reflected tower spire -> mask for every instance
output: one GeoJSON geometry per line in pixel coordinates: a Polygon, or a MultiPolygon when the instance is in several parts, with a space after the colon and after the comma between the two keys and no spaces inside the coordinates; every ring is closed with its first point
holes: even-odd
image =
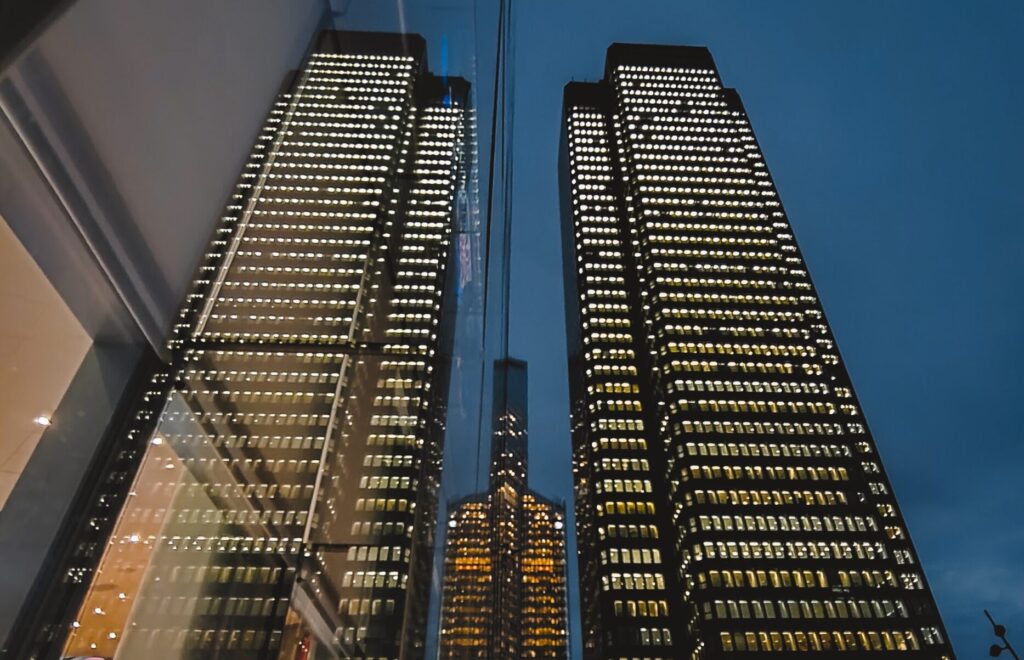
{"type": "Polygon", "coordinates": [[[441,657],[453,659],[486,658],[568,658],[568,640],[564,506],[547,499],[528,488],[528,448],[527,364],[519,359],[498,360],[494,367],[490,490],[451,503],[446,541],[441,626],[441,657]]]}

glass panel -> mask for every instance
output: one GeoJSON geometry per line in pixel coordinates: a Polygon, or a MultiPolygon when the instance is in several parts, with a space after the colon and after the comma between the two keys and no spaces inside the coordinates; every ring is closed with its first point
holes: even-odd
{"type": "Polygon", "coordinates": [[[349,357],[337,354],[226,350],[188,351],[181,373],[182,384],[171,394],[64,649],[65,656],[139,657],[159,650],[163,657],[188,657],[220,648],[246,654],[279,644],[281,623],[303,544],[312,523],[311,508],[320,484],[323,459],[333,443],[324,443],[330,428],[336,424],[336,393],[347,382],[349,357]]]}
{"type": "Polygon", "coordinates": [[[483,610],[511,618],[524,606],[535,613],[528,627],[507,623],[495,637],[503,653],[515,655],[521,647],[565,648],[565,508],[526,489],[526,371],[510,381],[508,368],[491,368],[506,357],[511,174],[507,3],[447,2],[444,7],[354,1],[335,8],[296,74],[276,100],[203,259],[170,340],[171,364],[151,377],[113,439],[57,573],[61,582],[44,597],[31,650],[38,657],[309,658],[434,656],[438,652],[444,553],[449,503],[478,498],[499,535],[485,541],[502,578],[516,584],[487,596],[483,610]]]}
{"type": "MultiPolygon", "coordinates": [[[[53,581],[25,611],[28,645],[0,653],[18,657],[315,660],[326,658],[567,657],[569,572],[580,574],[581,643],[588,657],[713,657],[720,651],[920,650],[948,657],[940,619],[812,282],[737,91],[725,86],[706,47],[611,44],[601,79],[563,87],[560,150],[561,218],[532,214],[561,227],[567,332],[574,517],[580,552],[566,553],[567,508],[529,488],[527,364],[508,356],[509,251],[513,208],[515,59],[512,2],[331,0],[305,57],[277,96],[172,329],[167,356],[90,467],[83,494],[52,558],[53,581]]],[[[137,300],[150,271],[127,259],[132,242],[95,249],[117,232],[95,221],[104,209],[70,154],[102,130],[49,143],[52,122],[33,122],[34,97],[19,97],[23,81],[3,81],[4,99],[18,99],[19,138],[68,214],[90,210],[74,227],[144,337],[160,336],[160,302],[137,300]]],[[[12,34],[23,35],[44,17],[21,11],[12,34]]],[[[260,75],[250,57],[239,57],[239,75],[260,75]]],[[[111,194],[128,189],[124,181],[110,181],[111,194]]]]}
{"type": "Polygon", "coordinates": [[[424,653],[430,609],[443,446],[447,422],[468,430],[478,428],[484,302],[476,173],[468,81],[427,69],[424,40],[416,35],[322,31],[293,83],[276,101],[207,253],[170,344],[173,362],[141,400],[68,565],[64,590],[84,594],[71,619],[55,621],[40,639],[40,650],[59,644],[63,656],[199,658],[413,656],[424,653]],[[458,408],[449,413],[449,389],[458,408]]]}

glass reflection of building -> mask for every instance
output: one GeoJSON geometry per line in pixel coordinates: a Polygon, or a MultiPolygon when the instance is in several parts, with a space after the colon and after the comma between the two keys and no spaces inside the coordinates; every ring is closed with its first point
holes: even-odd
{"type": "Polygon", "coordinates": [[[452,296],[447,296],[454,200],[464,182],[463,147],[467,83],[428,74],[423,40],[417,36],[325,31],[288,90],[274,105],[205,257],[172,339],[173,369],[154,378],[151,392],[128,430],[129,448],[119,454],[98,493],[88,536],[75,544],[66,580],[83,586],[84,599],[69,631],[51,631],[67,656],[135,658],[417,658],[423,654],[446,396],[452,296]]]}
{"type": "Polygon", "coordinates": [[[452,503],[448,521],[442,601],[440,646],[442,658],[512,658],[527,657],[568,658],[568,641],[564,507],[528,489],[528,468],[527,363],[509,358],[495,364],[490,486],[487,493],[473,495],[452,503]]]}
{"type": "Polygon", "coordinates": [[[705,48],[614,45],[608,51],[604,81],[566,85],[561,172],[577,532],[580,561],[584,654],[585,658],[720,658],[735,653],[872,655],[893,652],[910,657],[952,658],[943,626],[805,264],[738,95],[722,85],[710,53],[705,48]]]}

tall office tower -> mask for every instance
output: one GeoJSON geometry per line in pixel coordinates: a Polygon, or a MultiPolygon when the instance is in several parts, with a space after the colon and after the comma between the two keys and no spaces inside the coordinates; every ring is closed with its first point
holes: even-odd
{"type": "Polygon", "coordinates": [[[440,640],[440,658],[453,659],[490,658],[493,615],[493,602],[494,570],[490,498],[488,494],[479,494],[451,503],[445,547],[440,640]]]}
{"type": "Polygon", "coordinates": [[[533,658],[568,658],[568,641],[565,508],[563,504],[554,502],[532,491],[527,491],[523,496],[522,547],[519,560],[521,579],[519,626],[520,644],[518,657],[533,658]]]}
{"type": "Polygon", "coordinates": [[[528,437],[527,364],[519,360],[507,359],[494,363],[490,491],[493,571],[492,630],[491,658],[519,657],[521,641],[521,626],[522,588],[521,555],[524,549],[524,521],[523,496],[527,493],[528,437]]]}
{"type": "Polygon", "coordinates": [[[310,56],[273,108],[204,260],[171,342],[172,369],[158,377],[95,499],[66,575],[86,592],[63,645],[63,655],[113,658],[421,658],[423,653],[446,391],[452,296],[446,296],[455,195],[461,183],[466,82],[433,78],[426,71],[423,39],[413,36],[328,31],[320,35],[310,56]]]}
{"type": "Polygon", "coordinates": [[[715,658],[742,652],[851,655],[893,652],[911,657],[953,658],[942,623],[792,231],[737,93],[723,87],[706,48],[614,45],[608,51],[604,81],[566,86],[562,159],[563,223],[576,500],[585,658],[715,658]]]}
{"type": "Polygon", "coordinates": [[[500,659],[525,657],[568,658],[568,638],[565,554],[564,507],[528,489],[527,412],[527,363],[507,358],[495,363],[490,485],[487,493],[471,495],[450,505],[447,533],[441,619],[441,658],[485,658],[500,659]]]}

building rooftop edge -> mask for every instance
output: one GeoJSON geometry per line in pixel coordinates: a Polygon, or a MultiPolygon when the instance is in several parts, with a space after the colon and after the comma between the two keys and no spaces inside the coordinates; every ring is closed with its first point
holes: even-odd
{"type": "Polygon", "coordinates": [[[616,42],[610,45],[606,53],[606,72],[616,65],[627,64],[651,65],[662,64],[705,66],[715,69],[715,62],[709,49],[704,46],[678,45],[640,44],[616,42]]]}
{"type": "Polygon", "coordinates": [[[424,60],[426,52],[426,39],[417,33],[403,33],[322,29],[317,38],[315,52],[355,53],[377,55],[407,55],[419,60],[424,60]]]}
{"type": "Polygon", "coordinates": [[[563,89],[563,112],[574,106],[587,105],[602,108],[607,108],[611,102],[611,91],[604,81],[588,82],[573,81],[566,84],[563,89]]]}

